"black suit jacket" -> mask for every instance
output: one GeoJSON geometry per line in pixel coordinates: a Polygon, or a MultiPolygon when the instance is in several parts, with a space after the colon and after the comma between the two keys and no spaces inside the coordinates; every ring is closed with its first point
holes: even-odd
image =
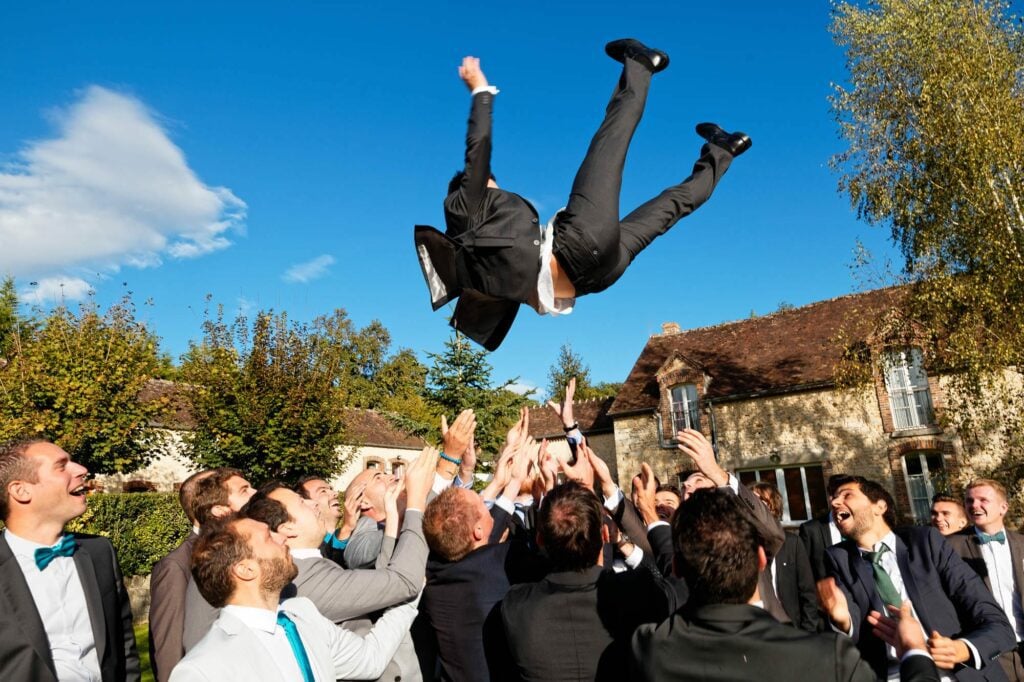
{"type": "Polygon", "coordinates": [[[806,548],[815,581],[828,577],[825,555],[827,548],[832,546],[832,540],[829,523],[829,514],[804,522],[799,528],[799,536],[806,548]]]}
{"type": "Polygon", "coordinates": [[[540,227],[538,215],[532,205],[519,195],[499,189],[489,188],[493,95],[484,91],[473,96],[466,140],[465,174],[457,190],[448,195],[444,203],[447,229],[444,234],[429,226],[416,226],[414,236],[417,252],[435,310],[458,297],[459,301],[450,325],[491,351],[499,346],[514,321],[520,304],[535,301],[540,265],[540,227]]]}
{"type": "MultiPolygon", "coordinates": [[[[980,540],[972,526],[960,532],[946,537],[947,541],[964,561],[980,576],[991,593],[992,588],[987,566],[982,555],[980,540]]],[[[1013,566],[1015,589],[1017,598],[1024,609],[1024,535],[1013,531],[1005,530],[1013,566]]]]}
{"type": "MultiPolygon", "coordinates": [[[[130,604],[112,545],[107,538],[82,534],[73,534],[78,545],[74,560],[83,589],[91,623],[103,682],[134,682],[140,680],[140,664],[135,642],[130,604]]],[[[23,573],[4,536],[0,536],[0,679],[13,681],[56,682],[56,674],[47,636],[23,573]]]]}
{"type": "Polygon", "coordinates": [[[678,611],[659,625],[643,625],[637,630],[632,643],[632,680],[673,680],[732,681],[741,680],[814,680],[818,682],[833,680],[873,682],[876,675],[847,637],[833,633],[810,633],[778,622],[763,609],[750,605],[717,604],[678,611]]]}
{"type": "MultiPolygon", "coordinates": [[[[930,527],[910,527],[896,530],[896,557],[908,595],[926,632],[937,630],[941,635],[969,640],[977,649],[983,660],[983,669],[962,668],[955,672],[958,680],[1005,680],[1000,664],[990,665],[1000,654],[1015,647],[1015,638],[1005,616],[981,580],[960,558],[937,530],[930,527]]],[[[848,540],[828,548],[826,556],[829,570],[846,596],[853,625],[852,639],[881,678],[886,676],[887,662],[885,644],[874,636],[865,618],[871,610],[884,612],[874,581],[870,563],[863,558],[854,542],[848,540]]]]}
{"type": "Polygon", "coordinates": [[[628,676],[630,640],[635,629],[643,623],[658,623],[675,610],[672,590],[652,564],[642,564],[635,569],[617,573],[596,565],[582,572],[553,572],[540,582],[514,585],[502,602],[502,619],[512,658],[523,681],[559,680],[625,680],[628,676]]]}
{"type": "Polygon", "coordinates": [[[790,619],[795,626],[808,631],[816,631],[820,629],[820,621],[815,582],[812,574],[811,565],[804,546],[800,539],[794,535],[787,533],[786,539],[775,560],[775,582],[777,586],[777,595],[790,619]]]}

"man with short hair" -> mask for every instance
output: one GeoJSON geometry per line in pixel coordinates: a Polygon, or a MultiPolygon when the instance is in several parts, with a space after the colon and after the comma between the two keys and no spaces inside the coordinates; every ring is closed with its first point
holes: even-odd
{"type": "MultiPolygon", "coordinates": [[[[632,639],[632,680],[692,680],[711,681],[758,680],[873,681],[876,676],[850,641],[835,633],[812,633],[778,623],[759,606],[758,575],[767,565],[764,541],[737,498],[722,489],[699,490],[679,507],[672,525],[676,572],[690,585],[691,595],[686,605],[659,625],[641,625],[632,639]]],[[[911,655],[903,662],[907,680],[926,679],[933,669],[926,656],[911,655]]],[[[918,631],[916,639],[902,642],[909,649],[924,647],[923,637],[918,631]]]]}
{"type": "Polygon", "coordinates": [[[969,484],[965,491],[964,506],[974,524],[974,528],[946,537],[949,543],[971,568],[980,576],[1007,618],[1015,635],[1016,645],[1013,650],[1003,654],[999,660],[1009,680],[1024,681],[1024,667],[1021,660],[1024,636],[1024,535],[1005,528],[1005,517],[1009,508],[1006,491],[1002,484],[992,479],[977,479],[969,484]]]}
{"type": "MultiPolygon", "coordinates": [[[[550,558],[551,571],[541,582],[513,585],[501,604],[502,619],[512,658],[522,678],[528,680],[615,680],[627,678],[629,663],[629,641],[639,624],[659,622],[675,609],[672,590],[650,563],[634,563],[629,570],[617,573],[604,565],[603,545],[609,541],[603,504],[591,490],[571,481],[556,487],[544,497],[538,516],[537,542],[550,558]]],[[[634,549],[625,561],[642,556],[642,551],[634,549]]]]}
{"type": "Polygon", "coordinates": [[[933,527],[906,527],[895,531],[895,505],[889,492],[877,482],[854,475],[838,487],[831,502],[834,519],[846,540],[828,549],[826,557],[831,578],[819,584],[819,595],[835,629],[850,636],[881,679],[897,679],[899,662],[895,651],[873,633],[868,620],[872,613],[885,614],[888,606],[898,607],[908,600],[929,638],[927,643],[930,654],[947,679],[970,680],[1000,680],[1004,678],[1001,666],[989,664],[1002,653],[1013,648],[1015,639],[1006,617],[976,574],[968,567],[933,527]]]}
{"type": "MultiPolygon", "coordinates": [[[[816,518],[811,519],[800,525],[798,533],[805,546],[810,562],[815,581],[819,581],[828,577],[825,556],[827,548],[839,543],[843,538],[832,516],[831,505],[828,511],[816,518]]],[[[841,484],[847,481],[850,477],[845,474],[835,474],[829,477],[826,486],[826,503],[830,504],[835,492],[841,484]]]]}
{"type": "MultiPolygon", "coordinates": [[[[222,467],[211,470],[211,474],[201,479],[196,485],[194,507],[197,521],[201,528],[214,519],[226,517],[238,512],[257,492],[246,479],[240,470],[228,467],[222,467]]],[[[185,617],[182,643],[187,653],[209,630],[217,617],[217,610],[203,598],[195,583],[194,579],[190,579],[186,589],[185,606],[185,617]]]]}
{"type": "Polygon", "coordinates": [[[950,536],[964,530],[968,524],[968,520],[962,501],[953,496],[946,493],[938,493],[933,496],[930,516],[932,525],[944,536],[950,536]]]}
{"type": "Polygon", "coordinates": [[[108,682],[139,681],[140,663],[134,636],[131,608],[113,547],[107,538],[63,531],[66,524],[86,511],[86,468],[72,460],[69,454],[51,442],[37,439],[10,442],[0,445],[0,518],[6,526],[0,538],[0,676],[1,680],[44,682],[83,680],[108,682]]]}
{"type": "Polygon", "coordinates": [[[298,680],[372,679],[382,673],[417,612],[413,604],[399,606],[386,613],[365,638],[344,630],[322,616],[307,598],[281,599],[282,592],[298,571],[281,536],[271,532],[265,524],[246,518],[231,518],[213,523],[198,539],[193,555],[192,569],[196,584],[206,600],[221,611],[216,623],[196,646],[187,653],[171,675],[171,682],[285,681],[298,680]]]}
{"type": "Polygon", "coordinates": [[[305,499],[313,500],[319,508],[325,525],[327,529],[319,551],[324,557],[344,566],[344,553],[348,540],[355,528],[356,519],[353,514],[344,513],[344,525],[337,527],[343,515],[337,493],[323,477],[307,476],[300,479],[296,484],[294,490],[305,499]]]}
{"type": "Polygon", "coordinates": [[[652,75],[668,67],[668,55],[630,38],[607,43],[605,52],[623,67],[603,120],[576,175],[567,204],[546,226],[540,223],[536,209],[521,196],[499,188],[491,171],[491,109],[498,90],[488,83],[477,58],[466,56],[458,72],[472,96],[464,169],[450,182],[445,204],[446,232],[425,226],[416,226],[415,245],[434,311],[458,297],[451,326],[489,350],[496,350],[508,332],[522,303],[542,314],[570,314],[576,297],[599,292],[614,284],[643,249],[707,200],[734,159],[752,146],[749,136],[739,132],[730,134],[711,122],[697,125],[697,134],[707,140],[689,176],[622,218],[619,209],[622,175],[629,144],[642,115],[652,75]]]}
{"type": "Polygon", "coordinates": [[[189,533],[179,546],[153,566],[150,579],[149,642],[151,667],[157,682],[167,682],[172,669],[183,656],[185,651],[182,641],[184,631],[186,595],[191,573],[191,553],[200,528],[195,515],[195,495],[199,482],[214,474],[214,470],[204,470],[191,475],[182,482],[179,489],[179,502],[191,526],[189,533]]]}

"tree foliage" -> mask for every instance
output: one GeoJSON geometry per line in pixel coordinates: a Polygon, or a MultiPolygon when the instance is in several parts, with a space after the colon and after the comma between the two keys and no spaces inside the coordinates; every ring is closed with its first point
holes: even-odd
{"type": "Polygon", "coordinates": [[[62,306],[54,310],[37,326],[22,324],[11,340],[7,365],[0,369],[0,439],[30,436],[53,440],[94,473],[130,472],[146,464],[160,437],[150,424],[161,419],[168,406],[165,398],[142,402],[138,398],[146,383],[159,371],[158,340],[135,316],[135,308],[128,298],[102,313],[93,302],[82,306],[77,312],[62,306]]]}
{"type": "Polygon", "coordinates": [[[569,380],[576,377],[575,401],[615,396],[621,386],[620,383],[601,382],[596,384],[592,381],[589,367],[578,354],[574,352],[570,344],[566,343],[560,347],[559,355],[555,363],[549,368],[547,394],[551,400],[560,401],[564,398],[565,388],[569,380]]]}
{"type": "Polygon", "coordinates": [[[487,352],[473,347],[467,339],[457,332],[453,332],[441,353],[429,353],[432,364],[427,373],[426,399],[436,413],[446,415],[450,421],[462,410],[472,407],[477,417],[476,444],[480,459],[484,461],[498,452],[504,442],[508,428],[516,421],[520,407],[530,402],[529,395],[521,395],[509,389],[517,379],[511,379],[497,385],[492,384],[491,376],[493,369],[487,359],[487,352]]]}
{"type": "Polygon", "coordinates": [[[1005,381],[1004,369],[1019,366],[1024,345],[1024,59],[1024,33],[1002,0],[879,0],[867,3],[840,2],[835,6],[832,30],[837,42],[846,49],[849,84],[837,87],[831,103],[848,149],[833,160],[840,182],[862,219],[888,227],[905,260],[902,280],[911,292],[899,321],[888,320],[890,336],[911,339],[923,347],[932,364],[949,371],[950,419],[976,445],[1000,429],[1003,449],[1010,457],[994,469],[1011,485],[1022,478],[1019,434],[1024,423],[1024,400],[1019,381],[1005,381]]]}
{"type": "Polygon", "coordinates": [[[191,457],[204,466],[235,466],[258,481],[270,478],[292,479],[309,473],[330,478],[342,468],[346,460],[339,446],[351,444],[345,435],[343,407],[355,407],[416,414],[427,410],[418,394],[425,371],[408,350],[389,356],[390,335],[378,321],[358,330],[342,309],[307,324],[291,322],[285,313],[259,312],[251,323],[242,315],[227,323],[221,309],[204,323],[202,341],[191,344],[180,369],[181,379],[186,382],[196,426],[187,439],[191,457]]]}

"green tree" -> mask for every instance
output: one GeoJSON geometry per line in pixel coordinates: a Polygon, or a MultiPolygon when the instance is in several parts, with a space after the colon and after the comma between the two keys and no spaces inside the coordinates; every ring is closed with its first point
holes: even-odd
{"type": "Polygon", "coordinates": [[[846,51],[849,84],[837,87],[831,103],[848,149],[832,161],[840,176],[840,186],[864,220],[888,227],[904,258],[903,282],[908,284],[909,297],[899,320],[887,320],[889,337],[915,340],[937,364],[949,371],[949,414],[962,435],[977,442],[999,430],[1008,458],[992,470],[1012,485],[1022,478],[1020,438],[1024,424],[1024,397],[1016,380],[1005,381],[1004,369],[1018,366],[1024,350],[1024,205],[1024,36],[1007,3],[1000,0],[877,0],[866,4],[841,2],[835,6],[832,30],[836,40],[846,51]]]}
{"type": "Polygon", "coordinates": [[[592,382],[589,367],[573,349],[569,343],[565,343],[560,348],[559,355],[555,363],[549,368],[547,393],[550,399],[560,402],[564,397],[565,388],[571,378],[576,377],[575,401],[615,396],[621,386],[620,383],[601,382],[596,384],[592,382]]]}
{"type": "Polygon", "coordinates": [[[127,472],[145,465],[160,442],[160,435],[150,424],[163,418],[167,407],[166,399],[139,402],[139,393],[158,370],[158,338],[136,319],[134,305],[127,298],[102,313],[93,302],[83,306],[76,312],[62,306],[50,313],[37,329],[19,332],[17,347],[0,373],[0,438],[31,436],[54,440],[94,473],[127,472]]]}
{"type": "Polygon", "coordinates": [[[522,395],[510,390],[516,378],[497,385],[492,384],[491,374],[493,370],[487,358],[488,352],[474,348],[466,338],[454,331],[440,354],[429,353],[432,364],[427,373],[426,399],[438,414],[445,414],[449,420],[463,410],[471,407],[475,412],[477,421],[476,443],[480,461],[486,461],[496,453],[503,444],[508,429],[518,417],[519,408],[530,403],[529,394],[522,395]]]}

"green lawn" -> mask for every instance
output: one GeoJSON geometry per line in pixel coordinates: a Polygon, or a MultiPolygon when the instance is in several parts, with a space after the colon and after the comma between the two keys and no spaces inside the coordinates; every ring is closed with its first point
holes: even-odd
{"type": "Polygon", "coordinates": [[[142,675],[141,678],[142,682],[154,682],[154,677],[151,670],[149,656],[149,633],[148,624],[135,625],[134,631],[140,659],[142,675]]]}

